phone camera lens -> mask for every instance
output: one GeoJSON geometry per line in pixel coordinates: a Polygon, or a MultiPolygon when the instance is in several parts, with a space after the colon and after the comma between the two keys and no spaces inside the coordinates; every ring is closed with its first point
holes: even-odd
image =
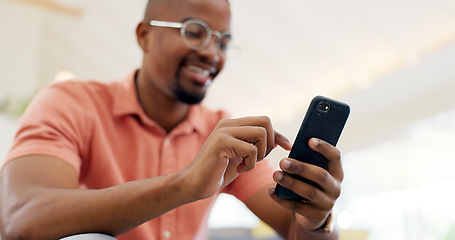
{"type": "Polygon", "coordinates": [[[330,109],[330,104],[326,102],[320,102],[317,106],[318,110],[322,111],[323,112],[328,112],[330,109]]]}

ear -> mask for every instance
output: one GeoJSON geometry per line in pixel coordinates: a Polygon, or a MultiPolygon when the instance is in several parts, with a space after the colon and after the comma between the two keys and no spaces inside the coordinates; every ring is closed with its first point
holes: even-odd
{"type": "Polygon", "coordinates": [[[143,52],[145,52],[147,51],[148,35],[150,28],[147,23],[144,22],[140,22],[137,27],[136,30],[136,35],[138,43],[141,48],[143,52]]]}

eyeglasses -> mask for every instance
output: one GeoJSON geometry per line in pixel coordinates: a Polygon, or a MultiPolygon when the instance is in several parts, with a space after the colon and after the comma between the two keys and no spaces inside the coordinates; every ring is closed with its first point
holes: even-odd
{"type": "Polygon", "coordinates": [[[223,52],[227,51],[228,48],[231,41],[231,35],[229,31],[222,32],[214,31],[209,27],[207,23],[201,20],[197,19],[189,19],[182,22],[184,23],[153,20],[150,21],[148,25],[161,27],[176,28],[180,29],[181,36],[184,42],[190,49],[197,50],[201,50],[207,47],[212,39],[212,35],[217,36],[217,45],[219,49],[223,52]]]}

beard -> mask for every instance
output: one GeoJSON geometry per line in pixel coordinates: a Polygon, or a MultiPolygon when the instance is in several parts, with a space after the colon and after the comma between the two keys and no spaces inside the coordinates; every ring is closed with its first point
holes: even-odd
{"type": "Polygon", "coordinates": [[[176,87],[174,91],[175,96],[177,97],[179,101],[192,105],[193,104],[199,104],[204,98],[206,93],[205,91],[202,93],[192,92],[188,90],[185,89],[180,83],[180,81],[177,81],[176,87]]]}

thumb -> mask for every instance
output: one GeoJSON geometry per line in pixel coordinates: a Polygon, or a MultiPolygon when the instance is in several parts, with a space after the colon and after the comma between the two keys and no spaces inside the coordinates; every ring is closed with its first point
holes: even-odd
{"type": "Polygon", "coordinates": [[[340,181],[342,181],[344,176],[342,167],[341,158],[341,154],[339,150],[335,147],[328,143],[322,140],[315,138],[311,138],[309,142],[309,146],[314,150],[324,155],[328,161],[328,167],[327,171],[335,178],[340,181]]]}

